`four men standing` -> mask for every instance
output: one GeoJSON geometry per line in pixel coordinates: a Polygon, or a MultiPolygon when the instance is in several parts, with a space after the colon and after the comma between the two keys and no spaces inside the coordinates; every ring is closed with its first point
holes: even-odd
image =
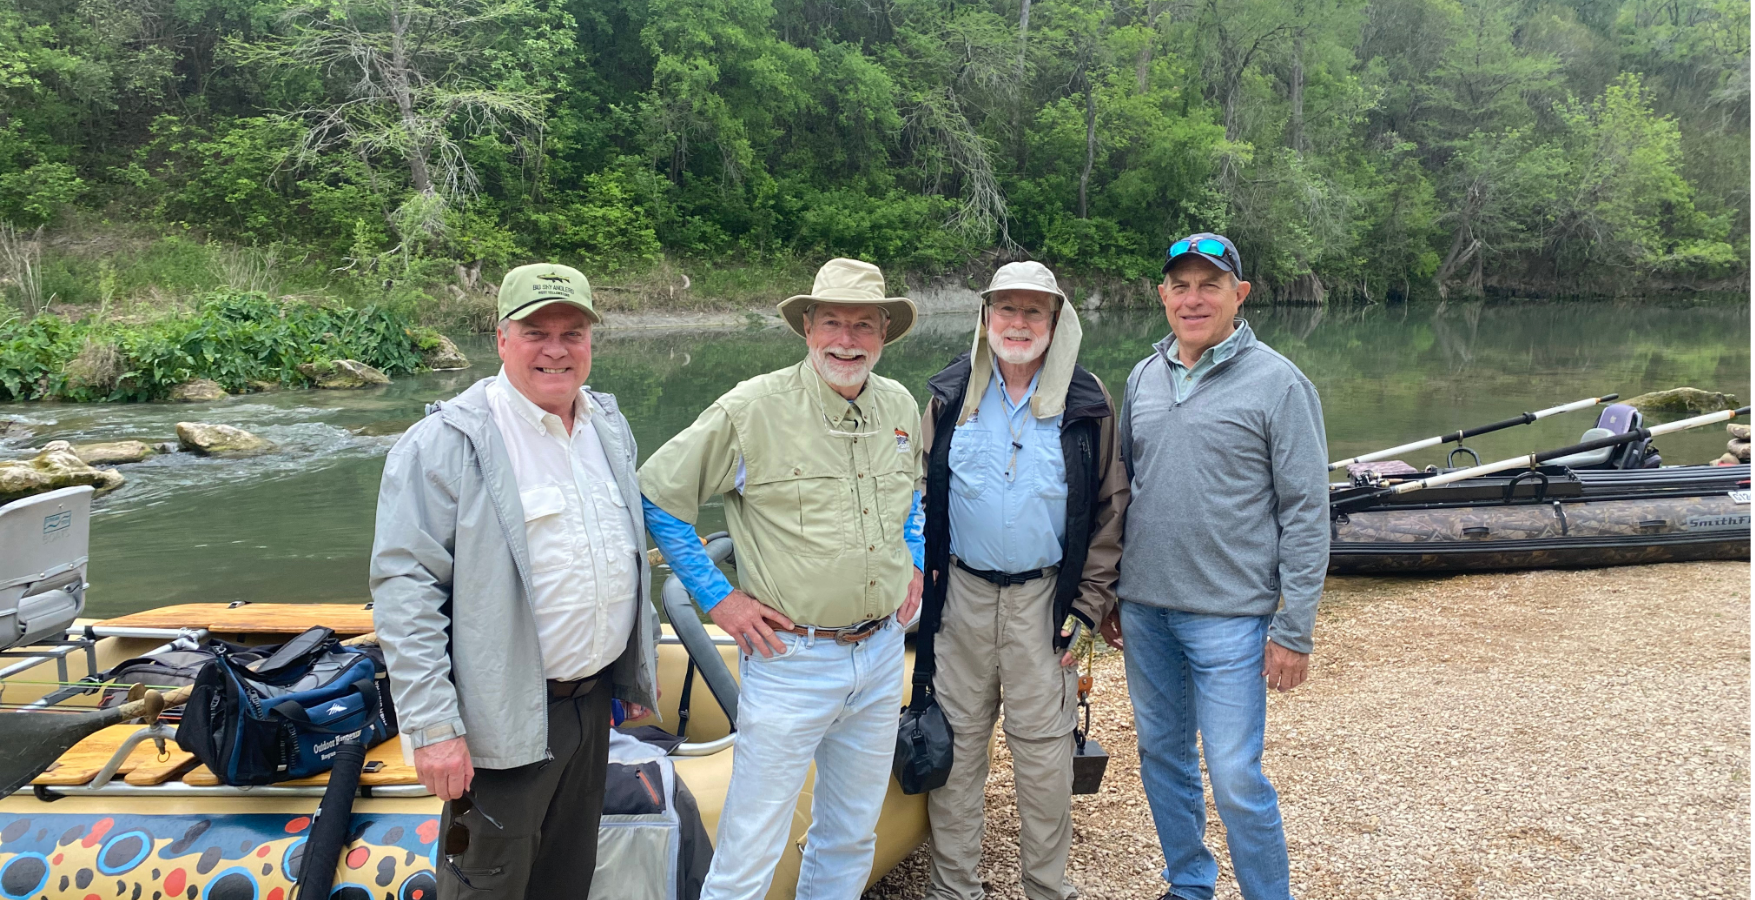
{"type": "Polygon", "coordinates": [[[1121,416],[1101,382],[1078,364],[1080,322],[1049,269],[1031,261],[1002,266],[984,295],[973,347],[932,378],[925,418],[904,386],[872,373],[884,349],[914,326],[913,302],[885,296],[882,272],[868,263],[838,258],[822,266],[812,291],[780,303],[781,316],[807,343],[805,361],[737,384],[634,472],[634,441],[611,396],[584,389],[595,312],[584,276],[562,265],[526,266],[509,273],[500,293],[502,372],[440,405],[397,444],[385,467],[372,569],[373,594],[400,717],[421,781],[447,802],[440,896],[522,897],[589,892],[612,699],[652,706],[655,627],[643,547],[648,530],[697,603],[741,648],[737,743],[704,898],[761,898],[769,889],[809,767],[817,769],[796,897],[854,900],[868,880],[903,698],[903,632],[926,600],[938,614],[934,692],[954,733],[955,761],[946,785],[928,795],[933,851],[930,898],[977,900],[988,748],[1001,708],[1019,797],[1022,888],[1031,900],[1065,900],[1078,894],[1066,878],[1077,683],[1072,644],[1093,626],[1126,655],[1145,785],[1167,861],[1168,898],[1210,900],[1217,867],[1205,847],[1198,732],[1245,900],[1290,900],[1285,842],[1273,790],[1261,773],[1266,686],[1286,691],[1303,681],[1327,554],[1325,445],[1319,403],[1308,379],[1233,317],[1250,290],[1230,241],[1205,233],[1172,244],[1160,292],[1173,332],[1130,375],[1121,416]],[[692,523],[712,496],[723,495],[741,586],[734,589],[703,552],[692,523]]]}

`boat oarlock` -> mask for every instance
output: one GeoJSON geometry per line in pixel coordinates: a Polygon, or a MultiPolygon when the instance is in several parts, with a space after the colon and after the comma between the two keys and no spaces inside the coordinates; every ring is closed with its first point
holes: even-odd
{"type": "Polygon", "coordinates": [[[1534,412],[1528,412],[1494,423],[1461,430],[1329,463],[1328,470],[1334,471],[1353,464],[1377,461],[1450,442],[1459,443],[1468,438],[1513,427],[1530,424],[1551,416],[1593,407],[1619,399],[1617,394],[1612,393],[1601,397],[1588,398],[1534,412]]]}
{"type": "Polygon", "coordinates": [[[1520,468],[1534,469],[1544,462],[1571,455],[1632,442],[1731,420],[1749,413],[1751,407],[1745,406],[1738,409],[1711,413],[1648,428],[1642,428],[1565,447],[1514,457],[1399,484],[1386,489],[1386,493],[1402,494],[1520,468]]]}

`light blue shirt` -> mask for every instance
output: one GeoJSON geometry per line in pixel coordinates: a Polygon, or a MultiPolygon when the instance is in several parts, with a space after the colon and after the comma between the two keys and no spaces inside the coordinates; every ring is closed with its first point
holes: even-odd
{"type": "MultiPolygon", "coordinates": [[[[1230,359],[1238,351],[1241,335],[1244,329],[1240,328],[1216,345],[1204,351],[1192,368],[1185,367],[1178,356],[1178,342],[1172,337],[1166,355],[1171,371],[1171,379],[1178,403],[1185,401],[1199,380],[1216,366],[1230,359]]],[[[1237,323],[1244,324],[1240,318],[1237,323]]]]}
{"type": "Polygon", "coordinates": [[[1064,457],[1060,441],[1061,414],[1042,420],[1031,415],[1030,405],[1041,371],[1033,378],[1022,400],[1013,404],[996,365],[975,415],[953,432],[950,448],[951,487],[948,506],[952,552],[970,568],[1016,574],[1060,563],[1065,532],[1067,490],[1064,457]]]}

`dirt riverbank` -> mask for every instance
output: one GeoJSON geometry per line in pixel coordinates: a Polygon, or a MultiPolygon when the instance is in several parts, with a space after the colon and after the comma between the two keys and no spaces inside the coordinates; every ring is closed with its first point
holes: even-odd
{"type": "MultiPolygon", "coordinates": [[[[1514,898],[1750,897],[1750,565],[1742,562],[1712,562],[1569,572],[1556,571],[1417,579],[1334,578],[1321,609],[1312,677],[1302,689],[1270,698],[1265,766],[1281,795],[1296,893],[1302,900],[1514,898]]],[[[1102,794],[1076,799],[1071,877],[1085,898],[1159,898],[1161,857],[1140,783],[1121,657],[1110,653],[1097,660],[1094,732],[1112,757],[1102,794]]],[[[991,898],[1019,898],[1012,779],[1003,745],[989,784],[984,870],[991,898]]],[[[926,877],[924,847],[865,896],[869,900],[921,897],[926,877]]],[[[1221,824],[1209,805],[1208,844],[1221,860],[1217,900],[1236,900],[1221,824]]]]}

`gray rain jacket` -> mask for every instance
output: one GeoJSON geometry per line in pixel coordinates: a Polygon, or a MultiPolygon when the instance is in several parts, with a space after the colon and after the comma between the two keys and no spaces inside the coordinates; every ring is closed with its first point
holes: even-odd
{"type": "MultiPolygon", "coordinates": [[[[380,489],[370,579],[375,624],[386,657],[401,734],[416,748],[466,734],[474,765],[492,769],[512,768],[548,758],[547,695],[531,595],[524,515],[509,457],[489,411],[485,389],[492,377],[479,381],[452,400],[431,405],[427,416],[403,434],[387,457],[380,489]]],[[[640,555],[636,623],[626,651],[602,673],[613,679],[615,697],[655,709],[655,644],[660,630],[650,596],[650,573],[644,553],[640,555]]],[[[589,392],[604,413],[590,416],[633,521],[638,548],[646,542],[636,470],[636,444],[612,394],[589,392]]]]}

